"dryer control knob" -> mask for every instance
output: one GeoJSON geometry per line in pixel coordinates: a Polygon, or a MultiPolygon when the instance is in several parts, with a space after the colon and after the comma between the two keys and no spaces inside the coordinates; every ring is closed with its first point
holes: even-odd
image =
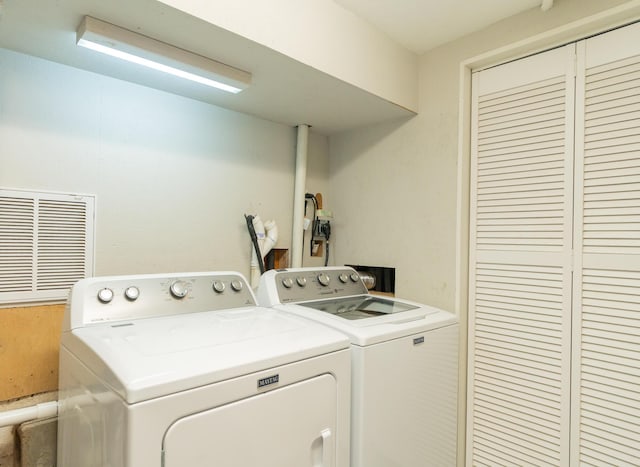
{"type": "Polygon", "coordinates": [[[99,290],[97,296],[98,300],[103,303],[107,303],[111,302],[114,296],[114,293],[112,289],[106,288],[102,288],[104,289],[99,290]]]}
{"type": "Polygon", "coordinates": [[[140,293],[139,289],[135,286],[131,286],[126,288],[124,292],[125,298],[126,298],[131,301],[135,301],[139,297],[140,293]]]}
{"type": "Polygon", "coordinates": [[[185,297],[188,293],[187,282],[180,280],[172,282],[169,289],[172,296],[176,298],[181,299],[185,297]]]}
{"type": "Polygon", "coordinates": [[[297,284],[301,287],[305,287],[307,283],[307,281],[306,277],[300,276],[296,278],[296,280],[297,284]]]}
{"type": "Polygon", "coordinates": [[[330,282],[330,278],[326,273],[322,273],[317,276],[317,278],[318,282],[323,286],[328,286],[330,282]]]}
{"type": "Polygon", "coordinates": [[[357,282],[361,279],[360,278],[359,274],[355,273],[353,273],[349,276],[352,282],[357,282]]]}
{"type": "Polygon", "coordinates": [[[341,282],[346,284],[349,279],[348,275],[345,273],[341,273],[339,276],[340,283],[341,282]]]}
{"type": "Polygon", "coordinates": [[[239,280],[234,280],[230,283],[232,290],[233,290],[237,292],[241,291],[243,287],[243,282],[239,280]]]}
{"type": "Polygon", "coordinates": [[[293,285],[293,281],[291,278],[287,277],[282,280],[282,285],[286,288],[291,288],[293,285]]]}
{"type": "Polygon", "coordinates": [[[225,289],[225,284],[221,281],[215,280],[212,285],[213,290],[217,293],[222,293],[225,289]]]}

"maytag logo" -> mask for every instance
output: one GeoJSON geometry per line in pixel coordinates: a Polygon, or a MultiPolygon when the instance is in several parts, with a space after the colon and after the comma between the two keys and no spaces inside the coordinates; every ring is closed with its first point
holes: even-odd
{"type": "Polygon", "coordinates": [[[422,336],[413,339],[413,344],[416,345],[424,343],[424,339],[425,340],[424,336],[422,336]]]}
{"type": "Polygon", "coordinates": [[[258,388],[261,388],[269,385],[274,384],[279,382],[279,376],[278,374],[267,377],[258,380],[258,388]]]}

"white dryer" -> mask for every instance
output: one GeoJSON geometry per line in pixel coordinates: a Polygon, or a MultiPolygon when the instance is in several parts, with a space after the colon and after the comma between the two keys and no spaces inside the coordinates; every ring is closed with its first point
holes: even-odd
{"type": "Polygon", "coordinates": [[[178,467],[219,466],[223,467],[264,466],[280,467],[349,466],[349,417],[350,367],[349,342],[341,333],[304,319],[256,305],[255,296],[240,273],[208,273],[103,277],[82,280],[73,287],[65,314],[60,352],[60,386],[58,442],[58,465],[66,467],[178,467]]]}
{"type": "Polygon", "coordinates": [[[274,269],[263,274],[257,293],[259,303],[306,318],[343,332],[351,341],[352,368],[351,467],[448,467],[456,465],[458,323],[455,315],[433,307],[395,298],[370,295],[356,271],[347,267],[274,269]]]}

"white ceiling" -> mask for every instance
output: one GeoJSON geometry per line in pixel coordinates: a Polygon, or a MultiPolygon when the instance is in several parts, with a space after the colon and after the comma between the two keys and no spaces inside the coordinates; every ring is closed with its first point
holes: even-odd
{"type": "MultiPolygon", "coordinates": [[[[266,47],[171,8],[155,0],[0,0],[0,47],[159,89],[293,126],[302,123],[310,124],[317,133],[330,134],[380,122],[414,116],[413,112],[294,60],[266,47]],[[204,56],[213,57],[232,66],[253,72],[252,86],[238,95],[232,96],[170,77],[77,47],[75,43],[75,31],[84,15],[89,15],[162,40],[204,56]]],[[[540,5],[541,0],[334,0],[384,31],[399,43],[418,53],[482,28],[503,18],[540,5]]]]}
{"type": "Polygon", "coordinates": [[[502,19],[541,5],[541,0],[333,0],[338,4],[351,11],[382,31],[402,46],[416,53],[421,54],[430,49],[488,26],[502,19]]]}
{"type": "Polygon", "coordinates": [[[0,0],[0,47],[104,75],[140,84],[292,126],[302,123],[311,125],[316,133],[330,134],[394,119],[411,117],[415,113],[252,41],[172,8],[156,0],[0,0]],[[241,93],[234,95],[199,85],[76,46],[76,29],[86,14],[134,31],[140,31],[147,35],[206,57],[213,57],[226,64],[252,73],[252,85],[241,93]]]}

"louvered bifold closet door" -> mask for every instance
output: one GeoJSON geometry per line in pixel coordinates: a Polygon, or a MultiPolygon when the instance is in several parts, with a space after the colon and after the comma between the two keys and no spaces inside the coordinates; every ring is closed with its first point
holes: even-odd
{"type": "Polygon", "coordinates": [[[576,255],[574,327],[574,403],[572,415],[572,465],[617,466],[640,465],[640,25],[636,24],[578,43],[577,90],[577,116],[582,116],[576,129],[576,255]]]}
{"type": "Polygon", "coordinates": [[[470,282],[467,464],[475,466],[550,465],[567,465],[569,440],[571,263],[574,79],[572,66],[575,52],[572,45],[473,74],[470,282]]]}

